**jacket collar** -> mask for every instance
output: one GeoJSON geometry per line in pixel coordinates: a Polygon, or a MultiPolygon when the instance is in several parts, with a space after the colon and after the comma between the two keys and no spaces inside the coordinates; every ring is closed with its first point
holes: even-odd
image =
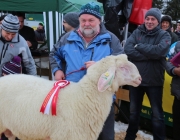
{"type": "Polygon", "coordinates": [[[145,26],[145,24],[143,24],[139,26],[138,29],[143,32],[147,34],[154,35],[157,31],[161,29],[160,24],[157,25],[153,30],[149,31],[148,32],[145,26]]]}

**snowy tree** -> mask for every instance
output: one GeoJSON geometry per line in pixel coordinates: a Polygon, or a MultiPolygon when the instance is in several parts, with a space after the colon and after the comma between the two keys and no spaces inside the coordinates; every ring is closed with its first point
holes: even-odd
{"type": "Polygon", "coordinates": [[[163,11],[163,14],[168,15],[169,15],[173,18],[171,19],[178,21],[176,20],[180,20],[180,0],[168,0],[167,3],[167,4],[163,11]]]}
{"type": "Polygon", "coordinates": [[[153,8],[157,8],[162,9],[163,8],[164,0],[153,0],[152,6],[153,8]]]}

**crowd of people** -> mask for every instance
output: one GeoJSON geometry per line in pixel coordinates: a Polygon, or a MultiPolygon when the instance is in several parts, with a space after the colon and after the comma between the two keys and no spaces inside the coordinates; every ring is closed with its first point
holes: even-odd
{"type": "MultiPolygon", "coordinates": [[[[129,86],[130,110],[130,119],[125,140],[135,140],[137,131],[138,131],[143,99],[144,95],[146,94],[150,102],[152,110],[151,118],[152,122],[154,140],[165,140],[165,129],[164,114],[162,105],[164,77],[166,71],[172,77],[171,88],[171,93],[174,97],[172,109],[173,121],[173,134],[174,140],[180,140],[180,79],[180,63],[177,67],[173,65],[170,60],[180,52],[180,21],[177,22],[177,28],[175,32],[171,30],[172,28],[172,18],[168,15],[161,17],[162,13],[158,8],[152,8],[147,11],[144,18],[144,23],[136,28],[128,37],[123,47],[122,47],[119,39],[112,33],[106,29],[101,19],[100,8],[95,2],[89,2],[81,7],[79,13],[72,12],[65,15],[63,19],[63,25],[65,33],[60,36],[53,49],[50,50],[49,59],[52,72],[54,76],[54,80],[67,80],[77,82],[86,74],[86,70],[92,65],[103,58],[109,55],[113,55],[126,54],[131,62],[135,64],[139,71],[142,78],[141,86],[135,87],[129,86]],[[169,59],[166,58],[170,48],[170,46],[175,43],[173,52],[169,59]]],[[[32,56],[31,51],[37,49],[38,41],[45,41],[45,32],[43,23],[39,23],[38,27],[36,31],[29,27],[24,25],[25,15],[20,12],[15,12],[17,13],[7,15],[0,18],[0,75],[3,76],[10,74],[24,73],[27,74],[36,75],[36,67],[32,56]]],[[[104,124],[102,131],[99,135],[98,140],[114,140],[114,109],[112,105],[109,115],[104,124]]]]}

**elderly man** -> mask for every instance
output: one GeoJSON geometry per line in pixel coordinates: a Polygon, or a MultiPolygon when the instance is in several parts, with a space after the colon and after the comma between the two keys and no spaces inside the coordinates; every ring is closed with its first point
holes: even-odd
{"type": "MultiPolygon", "coordinates": [[[[56,48],[53,49],[50,54],[50,60],[51,68],[56,80],[66,79],[70,81],[77,82],[86,74],[86,70],[97,61],[109,55],[116,55],[124,53],[122,46],[121,47],[120,42],[116,36],[107,30],[101,22],[101,16],[99,12],[99,6],[92,2],[82,6],[80,11],[79,18],[80,23],[79,28],[73,31],[66,33],[55,46],[56,48]],[[66,62],[65,74],[62,70],[62,62],[64,61],[66,62]]],[[[112,107],[109,115],[106,121],[102,131],[98,139],[99,140],[114,140],[114,112],[112,107]]]]}
{"type": "Polygon", "coordinates": [[[141,86],[137,87],[129,87],[130,95],[130,119],[125,140],[135,140],[138,129],[139,122],[142,105],[143,99],[144,94],[146,93],[149,99],[152,110],[152,120],[153,134],[154,140],[165,140],[165,128],[163,112],[162,103],[163,89],[164,77],[166,58],[171,42],[171,37],[168,32],[162,30],[160,26],[161,18],[161,11],[157,8],[151,8],[145,15],[145,19],[144,24],[140,25],[131,35],[128,39],[124,47],[124,50],[128,57],[137,67],[139,71],[142,78],[141,86]]]}

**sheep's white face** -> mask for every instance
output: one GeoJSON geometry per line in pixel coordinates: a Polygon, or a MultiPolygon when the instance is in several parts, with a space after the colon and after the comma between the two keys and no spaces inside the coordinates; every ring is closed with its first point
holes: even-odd
{"type": "MultiPolygon", "coordinates": [[[[98,81],[98,91],[102,92],[108,89],[108,90],[113,92],[118,90],[119,88],[120,87],[118,86],[129,85],[136,87],[140,85],[141,81],[142,80],[138,70],[134,64],[129,61],[128,62],[127,55],[123,54],[120,55],[116,56],[110,56],[105,58],[104,60],[105,60],[104,64],[107,65],[111,64],[106,72],[102,73],[98,81]]],[[[103,67],[103,65],[100,66],[103,67]]]]}
{"type": "Polygon", "coordinates": [[[142,80],[138,70],[134,64],[129,61],[125,61],[121,62],[116,62],[118,63],[117,66],[115,75],[115,79],[117,80],[119,85],[130,85],[136,87],[140,85],[141,81],[142,80]]]}

